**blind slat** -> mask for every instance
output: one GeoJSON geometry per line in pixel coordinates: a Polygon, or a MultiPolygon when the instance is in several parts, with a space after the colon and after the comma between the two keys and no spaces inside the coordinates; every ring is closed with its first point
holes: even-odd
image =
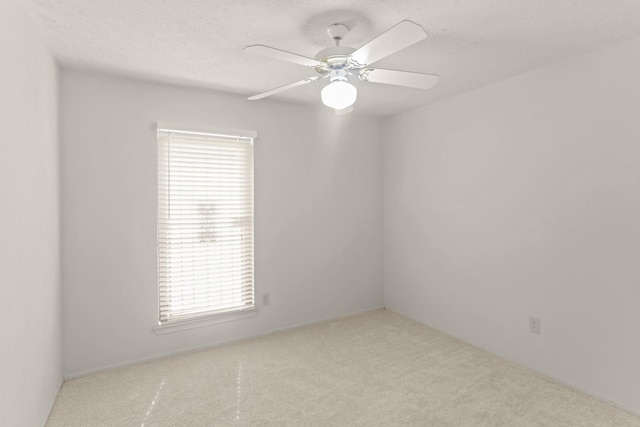
{"type": "Polygon", "coordinates": [[[251,296],[251,292],[248,290],[244,292],[239,292],[236,290],[228,290],[218,292],[208,291],[206,289],[202,289],[196,292],[190,292],[174,293],[163,296],[159,302],[166,307],[170,307],[172,303],[179,304],[177,303],[183,304],[187,301],[191,301],[192,304],[196,304],[201,301],[207,300],[214,300],[230,298],[247,299],[251,296]]]}

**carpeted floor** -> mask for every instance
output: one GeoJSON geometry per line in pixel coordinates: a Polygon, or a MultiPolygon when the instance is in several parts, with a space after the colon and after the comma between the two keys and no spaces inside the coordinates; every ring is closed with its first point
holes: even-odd
{"type": "Polygon", "coordinates": [[[640,418],[433,330],[387,310],[378,310],[367,313],[120,369],[65,382],[49,419],[47,427],[104,426],[114,427],[197,426],[481,426],[640,426],[640,418]]]}

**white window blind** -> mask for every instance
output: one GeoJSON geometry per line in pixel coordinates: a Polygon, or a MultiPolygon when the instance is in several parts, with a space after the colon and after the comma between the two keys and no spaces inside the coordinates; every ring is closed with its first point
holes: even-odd
{"type": "Polygon", "coordinates": [[[158,247],[159,307],[159,323],[163,324],[194,319],[215,314],[254,308],[253,232],[253,138],[249,137],[164,129],[158,127],[158,247]]]}

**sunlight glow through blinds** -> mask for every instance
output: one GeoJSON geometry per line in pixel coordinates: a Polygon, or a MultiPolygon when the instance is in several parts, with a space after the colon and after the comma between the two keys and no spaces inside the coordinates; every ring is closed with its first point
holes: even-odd
{"type": "Polygon", "coordinates": [[[189,320],[204,316],[254,308],[253,229],[253,138],[248,137],[159,129],[158,134],[158,259],[159,295],[159,324],[189,320]]]}

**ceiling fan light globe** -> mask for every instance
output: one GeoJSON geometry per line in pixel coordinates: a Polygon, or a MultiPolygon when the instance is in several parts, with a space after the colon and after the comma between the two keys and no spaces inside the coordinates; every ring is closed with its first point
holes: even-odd
{"type": "Polygon", "coordinates": [[[354,104],[357,97],[357,91],[356,87],[345,81],[334,81],[323,88],[321,92],[321,97],[323,104],[338,111],[344,109],[354,104]]]}

